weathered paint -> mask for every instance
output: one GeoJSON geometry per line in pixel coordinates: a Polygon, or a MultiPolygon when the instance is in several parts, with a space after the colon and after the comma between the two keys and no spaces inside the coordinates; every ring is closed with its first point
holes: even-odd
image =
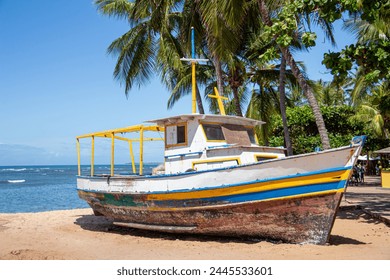
{"type": "MultiPolygon", "coordinates": [[[[310,185],[281,189],[257,192],[235,195],[197,199],[153,200],[148,195],[140,194],[123,194],[102,193],[100,194],[99,203],[103,205],[109,205],[129,207],[144,207],[151,211],[163,211],[168,210],[179,211],[185,208],[210,206],[239,203],[248,203],[256,201],[261,201],[281,199],[292,198],[300,198],[308,196],[331,194],[342,191],[347,181],[340,181],[340,182],[324,184],[310,185]]],[[[88,201],[89,196],[96,198],[95,193],[80,191],[80,197],[88,201]]]]}
{"type": "MultiPolygon", "coordinates": [[[[294,182],[289,179],[283,179],[275,181],[271,180],[264,182],[254,182],[250,184],[244,184],[240,186],[223,186],[216,188],[204,189],[192,191],[169,191],[162,193],[153,194],[145,193],[131,193],[99,192],[100,203],[107,205],[112,204],[118,206],[137,206],[150,207],[154,209],[165,208],[165,209],[197,206],[220,205],[220,204],[249,202],[253,201],[277,199],[289,197],[299,197],[309,195],[315,195],[329,192],[332,193],[344,190],[347,175],[333,177],[340,172],[329,172],[331,173],[310,176],[294,178],[294,182]],[[321,176],[320,178],[315,178],[321,176]]],[[[89,193],[94,197],[97,192],[80,191],[83,199],[87,199],[89,193]]]]}
{"type": "MultiPolygon", "coordinates": [[[[265,180],[258,180],[250,182],[243,182],[239,184],[230,185],[226,185],[215,187],[201,188],[195,191],[175,191],[152,194],[148,194],[148,199],[155,200],[173,200],[203,198],[214,198],[229,195],[241,195],[256,192],[273,191],[282,189],[286,192],[290,191],[297,187],[312,186],[325,183],[330,184],[341,181],[347,180],[350,171],[349,170],[342,170],[311,175],[304,175],[306,174],[291,176],[284,178],[276,179],[276,178],[265,180]]],[[[306,190],[310,193],[315,192],[316,188],[306,190]]],[[[343,188],[343,186],[339,186],[338,189],[343,188]]]]}
{"type": "Polygon", "coordinates": [[[79,196],[88,202],[95,211],[112,218],[119,224],[153,230],[175,232],[181,233],[185,232],[215,235],[238,236],[246,236],[277,239],[295,243],[305,243],[324,244],[328,241],[337,208],[340,202],[345,185],[349,170],[338,170],[325,173],[290,178],[274,179],[263,182],[252,183],[253,187],[246,184],[239,186],[228,186],[207,190],[179,192],[170,192],[155,194],[91,192],[79,190],[79,196]]]}
{"type": "Polygon", "coordinates": [[[335,215],[342,196],[342,192],[336,192],[297,198],[293,197],[282,199],[244,203],[228,204],[204,207],[189,207],[179,211],[172,210],[166,211],[150,211],[146,208],[105,205],[88,201],[94,210],[121,223],[130,223],[139,224],[138,228],[142,227],[154,230],[182,233],[188,233],[214,235],[267,238],[295,243],[303,243],[324,244],[328,242],[335,215]]]}
{"type": "Polygon", "coordinates": [[[153,195],[161,193],[164,194],[168,191],[171,193],[178,192],[197,191],[202,190],[213,191],[215,196],[219,194],[213,189],[221,187],[221,191],[225,191],[224,187],[234,186],[246,188],[245,185],[256,183],[265,183],[263,187],[271,186],[281,187],[274,184],[277,180],[279,184],[284,184],[288,187],[297,184],[312,184],[324,182],[327,176],[320,175],[329,172],[344,171],[342,175],[334,173],[328,180],[330,181],[348,178],[353,161],[349,159],[351,150],[355,152],[354,157],[358,152],[357,147],[346,147],[338,149],[311,154],[289,157],[281,159],[273,159],[252,164],[241,165],[193,172],[195,171],[173,174],[164,174],[140,176],[124,176],[118,175],[110,177],[94,176],[96,177],[79,176],[77,180],[78,188],[83,190],[90,191],[130,192],[149,193],[153,195]],[[301,182],[308,179],[313,181],[301,182]],[[341,175],[344,178],[337,178],[341,175]],[[280,181],[282,178],[286,182],[280,181]]]}

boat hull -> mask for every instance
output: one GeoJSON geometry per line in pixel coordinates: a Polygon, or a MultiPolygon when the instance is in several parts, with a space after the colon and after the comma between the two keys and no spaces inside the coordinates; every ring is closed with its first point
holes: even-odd
{"type": "Polygon", "coordinates": [[[280,160],[272,160],[257,164],[200,172],[195,172],[166,176],[110,176],[78,177],[78,193],[81,198],[87,201],[96,213],[112,218],[119,225],[135,228],[168,232],[244,237],[267,238],[293,243],[324,244],[328,242],[338,208],[353,166],[360,152],[361,146],[355,145],[306,155],[296,156],[280,160]]]}
{"type": "Polygon", "coordinates": [[[118,225],[142,229],[166,232],[185,233],[226,236],[239,237],[247,237],[277,240],[293,243],[327,244],[330,234],[334,221],[336,212],[342,197],[342,191],[335,191],[330,193],[272,200],[248,202],[242,203],[178,209],[153,210],[146,208],[119,206],[101,203],[94,199],[87,193],[79,192],[80,196],[88,201],[91,207],[97,212],[105,216],[113,218],[118,225]]]}

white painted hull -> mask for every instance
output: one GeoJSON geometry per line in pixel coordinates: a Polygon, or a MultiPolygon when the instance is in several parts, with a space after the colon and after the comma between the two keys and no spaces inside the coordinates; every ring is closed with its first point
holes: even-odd
{"type": "Polygon", "coordinates": [[[140,193],[176,191],[194,189],[205,189],[218,186],[231,185],[238,185],[246,182],[267,180],[292,176],[299,174],[309,174],[323,170],[346,167],[351,168],[355,162],[360,152],[361,146],[359,145],[350,146],[302,155],[300,155],[253,164],[208,171],[183,173],[174,175],[140,176],[117,176],[99,177],[79,176],[77,180],[78,189],[86,191],[129,193],[140,193]]]}

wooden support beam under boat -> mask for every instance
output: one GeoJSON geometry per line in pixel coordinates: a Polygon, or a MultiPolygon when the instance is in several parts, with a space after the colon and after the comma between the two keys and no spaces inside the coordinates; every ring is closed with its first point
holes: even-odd
{"type": "Polygon", "coordinates": [[[162,225],[144,224],[140,223],[120,222],[113,222],[114,225],[125,227],[134,228],[145,230],[149,230],[166,232],[170,232],[174,233],[179,231],[180,232],[190,232],[196,229],[198,227],[196,226],[188,226],[162,225]]]}

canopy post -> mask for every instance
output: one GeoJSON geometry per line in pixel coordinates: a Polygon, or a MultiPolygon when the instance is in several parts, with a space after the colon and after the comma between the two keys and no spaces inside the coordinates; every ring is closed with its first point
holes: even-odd
{"type": "Polygon", "coordinates": [[[75,138],[77,139],[76,145],[77,149],[77,153],[78,169],[78,176],[82,175],[81,174],[81,170],[80,157],[80,142],[79,138],[75,138]]]}
{"type": "Polygon", "coordinates": [[[115,140],[114,133],[111,133],[111,171],[110,175],[113,176],[114,176],[114,149],[115,151],[114,146],[115,140]]]}
{"type": "Polygon", "coordinates": [[[143,149],[144,133],[144,127],[142,126],[140,130],[140,157],[139,170],[139,174],[142,175],[143,175],[143,149]]]}
{"type": "Polygon", "coordinates": [[[91,177],[95,176],[94,175],[94,159],[95,143],[95,138],[93,135],[91,138],[91,177]]]}
{"type": "Polygon", "coordinates": [[[128,141],[129,147],[130,155],[132,166],[132,170],[135,175],[136,171],[134,156],[133,149],[132,141],[128,141]]]}

